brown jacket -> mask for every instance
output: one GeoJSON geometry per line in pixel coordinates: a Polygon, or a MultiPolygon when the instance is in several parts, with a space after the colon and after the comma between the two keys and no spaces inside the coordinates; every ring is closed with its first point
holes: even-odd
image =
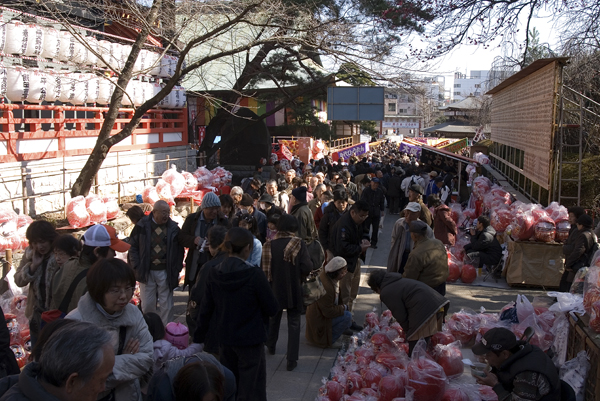
{"type": "Polygon", "coordinates": [[[450,209],[446,204],[442,204],[435,209],[434,226],[434,234],[435,238],[439,240],[444,244],[454,246],[456,239],[457,229],[456,224],[452,218],[450,209]]]}
{"type": "Polygon", "coordinates": [[[425,238],[416,243],[409,256],[404,269],[403,278],[418,280],[428,285],[433,288],[440,285],[445,282],[449,274],[448,267],[448,262],[446,250],[444,246],[439,240],[425,238]]]}
{"type": "Polygon", "coordinates": [[[314,345],[325,348],[332,345],[332,319],[344,315],[344,306],[341,302],[341,298],[338,292],[338,304],[335,303],[335,286],[333,282],[327,275],[323,269],[320,274],[320,278],[326,291],[325,295],[307,307],[306,313],[306,330],[305,335],[307,340],[314,345]]]}

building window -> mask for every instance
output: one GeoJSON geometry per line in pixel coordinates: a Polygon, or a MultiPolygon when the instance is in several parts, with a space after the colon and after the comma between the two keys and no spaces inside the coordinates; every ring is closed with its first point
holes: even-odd
{"type": "Polygon", "coordinates": [[[401,113],[407,113],[408,111],[408,109],[399,109],[398,112],[401,113]]]}
{"type": "Polygon", "coordinates": [[[388,112],[395,112],[396,110],[396,104],[394,103],[388,103],[388,112]]]}
{"type": "Polygon", "coordinates": [[[454,88],[461,88],[461,84],[454,84],[454,88]]]}
{"type": "Polygon", "coordinates": [[[454,92],[454,95],[457,96],[461,96],[461,92],[454,92]]]}
{"type": "Polygon", "coordinates": [[[477,88],[481,88],[481,84],[475,84],[474,87],[477,88]]]}

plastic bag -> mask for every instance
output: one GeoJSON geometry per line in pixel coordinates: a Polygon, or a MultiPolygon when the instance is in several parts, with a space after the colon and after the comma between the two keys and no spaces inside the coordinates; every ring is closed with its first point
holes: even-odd
{"type": "Polygon", "coordinates": [[[514,327],[513,331],[517,337],[517,338],[521,338],[528,327],[531,327],[534,331],[534,333],[530,340],[530,344],[537,346],[544,351],[547,351],[551,346],[554,340],[552,333],[548,330],[542,329],[534,313],[523,320],[520,320],[520,323],[514,327]]]}
{"type": "Polygon", "coordinates": [[[600,333],[600,301],[596,301],[591,305],[590,310],[590,314],[589,327],[593,330],[598,333],[600,333]]]}
{"type": "Polygon", "coordinates": [[[561,242],[565,242],[568,237],[571,227],[571,226],[567,219],[560,219],[555,221],[556,227],[556,231],[555,240],[561,242]]]}
{"type": "Polygon", "coordinates": [[[534,234],[534,220],[533,216],[531,212],[516,213],[518,214],[513,218],[512,224],[513,228],[511,233],[511,237],[515,240],[522,241],[526,241],[530,239],[534,234]]]}
{"type": "Polygon", "coordinates": [[[451,255],[448,262],[448,266],[449,274],[446,281],[449,282],[454,282],[458,280],[461,276],[462,268],[462,262],[459,261],[455,256],[451,254],[451,255]]]}
{"type": "Polygon", "coordinates": [[[534,231],[534,236],[536,241],[545,242],[550,243],[548,242],[553,242],[555,238],[556,230],[554,222],[549,219],[542,218],[535,224],[534,231]]]}
{"type": "Polygon", "coordinates": [[[437,344],[433,350],[433,355],[435,360],[443,369],[447,377],[454,377],[462,375],[464,372],[463,356],[460,347],[461,343],[458,341],[447,345],[437,344]]]}
{"type": "Polygon", "coordinates": [[[90,216],[87,210],[86,205],[86,199],[82,196],[78,196],[73,198],[68,201],[66,206],[67,214],[67,219],[72,227],[76,228],[87,227],[90,223],[90,216]]]}
{"type": "Polygon", "coordinates": [[[553,219],[555,223],[559,221],[560,220],[567,220],[568,218],[568,212],[567,208],[558,204],[558,202],[551,202],[549,206],[545,209],[546,211],[549,215],[551,219],[553,219]]]}
{"type": "Polygon", "coordinates": [[[566,314],[560,313],[556,319],[550,331],[554,337],[554,341],[551,347],[554,355],[552,359],[556,367],[560,367],[565,363],[568,346],[569,326],[569,322],[566,314]]]}
{"type": "Polygon", "coordinates": [[[490,215],[490,222],[493,228],[499,233],[501,233],[505,231],[510,223],[512,222],[513,216],[511,211],[508,207],[504,206],[499,208],[493,209],[490,215]]]}
{"type": "Polygon", "coordinates": [[[583,294],[585,279],[588,273],[589,268],[587,267],[582,267],[576,272],[571,286],[569,292],[572,294],[583,294]]]}
{"type": "Polygon", "coordinates": [[[455,313],[446,321],[446,327],[455,338],[465,347],[473,344],[479,327],[479,318],[474,314],[463,309],[459,312],[455,313]]]}
{"type": "Polygon", "coordinates": [[[559,374],[560,379],[569,384],[573,389],[576,395],[578,401],[584,399],[585,382],[587,377],[588,372],[591,367],[588,356],[586,351],[580,351],[575,358],[571,359],[561,366],[559,374]]]}
{"type": "Polygon", "coordinates": [[[466,264],[462,266],[461,275],[460,277],[462,282],[465,283],[469,284],[473,282],[474,282],[477,277],[477,273],[476,269],[473,265],[469,264],[466,264]]]}
{"type": "Polygon", "coordinates": [[[534,307],[525,295],[518,294],[517,296],[516,303],[517,315],[519,322],[523,322],[529,316],[534,314],[534,307]]]}
{"type": "Polygon", "coordinates": [[[102,223],[107,221],[107,208],[101,198],[94,195],[86,198],[87,211],[90,217],[90,221],[96,223],[102,223]]]}
{"type": "Polygon", "coordinates": [[[407,369],[408,377],[408,381],[407,385],[414,390],[413,401],[441,401],[446,389],[446,376],[442,367],[435,361],[427,357],[425,340],[421,339],[417,344],[413,352],[413,359],[409,364],[407,369]]]}
{"type": "Polygon", "coordinates": [[[162,174],[161,178],[170,185],[170,192],[172,197],[176,197],[180,195],[180,194],[184,189],[186,184],[186,180],[182,174],[178,172],[175,165],[172,165],[170,169],[168,169],[162,174]]]}
{"type": "Polygon", "coordinates": [[[600,300],[600,267],[594,266],[589,268],[588,273],[585,278],[583,296],[583,305],[586,313],[590,314],[592,304],[600,300]]]}
{"type": "Polygon", "coordinates": [[[117,217],[120,211],[117,199],[109,197],[105,197],[104,196],[103,201],[106,206],[107,212],[107,220],[113,219],[117,217]]]}
{"type": "Polygon", "coordinates": [[[591,261],[590,266],[600,267],[600,251],[597,251],[592,257],[591,261]]]}
{"type": "Polygon", "coordinates": [[[401,375],[389,375],[381,378],[378,386],[379,390],[379,401],[391,401],[397,397],[404,397],[405,395],[406,375],[399,374],[401,375]]]}
{"type": "Polygon", "coordinates": [[[193,174],[196,178],[198,183],[198,188],[204,188],[212,185],[214,179],[213,175],[206,167],[202,166],[197,169],[193,174]]]}
{"type": "Polygon", "coordinates": [[[557,298],[557,302],[550,306],[549,311],[554,312],[558,312],[563,313],[573,311],[580,312],[584,312],[583,305],[583,297],[578,294],[565,293],[559,292],[548,292],[547,294],[548,296],[557,298]]]}
{"type": "Polygon", "coordinates": [[[156,201],[160,200],[160,198],[157,192],[155,187],[151,186],[148,186],[143,189],[142,194],[142,198],[144,203],[147,203],[153,205],[156,201]]]}
{"type": "Polygon", "coordinates": [[[182,192],[187,193],[189,193],[193,191],[196,191],[198,187],[198,182],[194,175],[188,172],[182,172],[182,175],[185,180],[185,184],[184,189],[182,192]]]}

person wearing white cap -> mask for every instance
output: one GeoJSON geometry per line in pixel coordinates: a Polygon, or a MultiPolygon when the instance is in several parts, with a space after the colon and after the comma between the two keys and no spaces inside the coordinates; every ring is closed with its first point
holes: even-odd
{"type": "Polygon", "coordinates": [[[173,291],[179,284],[179,273],[183,267],[184,248],[178,243],[179,227],[170,217],[170,209],[168,204],[162,200],[156,202],[152,212],[139,221],[131,237],[131,248],[129,254],[129,260],[135,271],[136,277],[140,284],[140,296],[144,313],[153,312],[158,313],[165,325],[172,321],[173,291]],[[160,312],[157,312],[157,300],[160,306],[160,312]]]}
{"type": "Polygon", "coordinates": [[[313,345],[325,348],[333,346],[337,346],[336,342],[340,337],[344,333],[350,334],[349,330],[352,323],[352,317],[351,313],[341,299],[340,290],[340,281],[347,273],[347,261],[342,257],[336,256],[324,267],[319,276],[326,291],[325,295],[307,307],[306,314],[306,326],[305,337],[313,345]]]}
{"type": "MultiPolygon", "coordinates": [[[[414,245],[410,235],[409,228],[410,223],[419,219],[421,212],[421,205],[416,202],[409,202],[403,212],[404,216],[396,221],[393,228],[391,240],[392,245],[388,256],[387,269],[390,272],[397,272],[401,274],[404,272],[404,268],[410,252],[414,245]]],[[[433,238],[433,231],[430,227],[425,235],[429,238],[433,238]]]]}
{"type": "Polygon", "coordinates": [[[69,306],[61,312],[66,314],[75,309],[81,296],[87,292],[87,286],[85,278],[85,273],[98,259],[111,259],[115,257],[115,251],[120,252],[125,252],[130,249],[130,245],[118,239],[114,227],[101,224],[91,226],[84,234],[83,239],[84,244],[79,258],[67,261],[63,266],[55,275],[52,281],[52,297],[49,310],[59,309],[60,305],[65,303],[69,306]],[[75,280],[79,281],[69,301],[65,299],[69,288],[75,280]]]}

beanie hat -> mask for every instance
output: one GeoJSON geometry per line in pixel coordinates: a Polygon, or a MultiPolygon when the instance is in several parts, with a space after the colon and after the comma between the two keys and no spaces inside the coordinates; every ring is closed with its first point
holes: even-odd
{"type": "Polygon", "coordinates": [[[259,198],[259,202],[262,202],[267,203],[272,205],[274,203],[273,198],[272,196],[267,193],[265,193],[259,198]]]}
{"type": "Polygon", "coordinates": [[[215,207],[221,207],[221,203],[218,197],[215,193],[211,192],[207,192],[202,199],[201,204],[201,208],[202,210],[206,208],[215,207]]]}
{"type": "Polygon", "coordinates": [[[165,326],[165,340],[171,343],[172,345],[181,350],[187,348],[189,340],[188,339],[189,329],[184,325],[180,323],[170,322],[165,326]]]}
{"type": "Polygon", "coordinates": [[[585,228],[592,228],[593,226],[593,218],[586,214],[582,214],[582,215],[578,217],[576,223],[581,225],[585,228]]]}
{"type": "Polygon", "coordinates": [[[240,203],[241,206],[254,206],[254,202],[253,197],[248,194],[243,194],[240,203]]]}
{"type": "Polygon", "coordinates": [[[300,186],[292,190],[292,195],[296,198],[298,202],[302,203],[306,202],[306,198],[307,188],[303,186],[300,186]]]}

